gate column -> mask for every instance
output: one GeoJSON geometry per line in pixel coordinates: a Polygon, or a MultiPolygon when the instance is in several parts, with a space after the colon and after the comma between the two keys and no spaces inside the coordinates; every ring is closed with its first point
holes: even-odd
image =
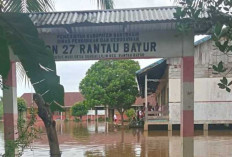
{"type": "Polygon", "coordinates": [[[181,121],[180,119],[181,124],[181,128],[182,148],[182,153],[183,157],[193,157],[194,155],[194,138],[193,140],[194,134],[194,57],[193,34],[192,37],[188,37],[186,40],[186,35],[183,39],[183,56],[181,60],[181,108],[180,106],[181,112],[181,121]]]}
{"type": "Polygon", "coordinates": [[[15,62],[11,62],[11,66],[10,70],[8,74],[8,77],[6,81],[4,81],[4,84],[6,87],[7,88],[3,89],[3,98],[4,116],[4,132],[5,146],[5,150],[6,154],[10,153],[11,155],[15,154],[15,150],[11,150],[13,149],[6,145],[9,144],[15,140],[18,137],[17,132],[17,120],[18,116],[17,107],[17,99],[16,80],[16,64],[15,62]]]}

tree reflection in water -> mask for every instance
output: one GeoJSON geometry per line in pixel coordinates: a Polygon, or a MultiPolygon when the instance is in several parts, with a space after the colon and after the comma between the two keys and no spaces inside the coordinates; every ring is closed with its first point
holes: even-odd
{"type": "Polygon", "coordinates": [[[87,139],[90,134],[87,127],[86,123],[78,123],[74,122],[76,123],[73,128],[72,131],[72,136],[75,137],[76,141],[77,140],[87,139]]]}
{"type": "Polygon", "coordinates": [[[118,157],[119,155],[123,157],[125,157],[136,156],[136,152],[134,150],[134,146],[130,143],[128,142],[130,141],[125,141],[128,139],[125,136],[127,130],[123,129],[121,129],[118,131],[121,135],[119,136],[121,136],[120,141],[117,142],[111,145],[106,145],[105,148],[105,156],[110,157],[118,157]]]}

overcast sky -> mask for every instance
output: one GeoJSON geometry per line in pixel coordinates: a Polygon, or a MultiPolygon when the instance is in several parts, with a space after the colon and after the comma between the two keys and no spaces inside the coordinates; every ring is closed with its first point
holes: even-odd
{"type": "MultiPolygon", "coordinates": [[[[61,83],[64,87],[65,88],[65,92],[78,91],[79,91],[79,83],[84,77],[87,70],[95,61],[72,61],[66,62],[57,62],[57,72],[61,79],[61,83]]],[[[55,10],[58,11],[66,11],[87,10],[93,10],[98,9],[97,4],[95,0],[54,0],[55,4],[55,10]]],[[[173,3],[169,0],[114,0],[115,7],[116,9],[123,8],[149,7],[166,6],[171,6],[173,3]]],[[[34,90],[30,87],[25,87],[24,83],[20,83],[23,82],[18,80],[18,83],[17,88],[18,86],[17,93],[18,97],[20,97],[23,93],[27,92],[31,92],[34,90]]],[[[145,60],[138,60],[140,64],[141,68],[143,68],[148,65],[155,62],[157,60],[155,59],[147,59],[145,60]]],[[[0,91],[0,96],[2,95],[2,91],[0,91]]]]}
{"type": "MultiPolygon", "coordinates": [[[[69,11],[82,10],[92,10],[97,9],[97,5],[96,0],[55,0],[55,6],[57,11],[66,11],[71,10],[69,11]]],[[[173,4],[171,0],[114,0],[114,7],[115,9],[126,8],[132,8],[145,7],[149,7],[166,6],[170,6],[173,4]]]]}

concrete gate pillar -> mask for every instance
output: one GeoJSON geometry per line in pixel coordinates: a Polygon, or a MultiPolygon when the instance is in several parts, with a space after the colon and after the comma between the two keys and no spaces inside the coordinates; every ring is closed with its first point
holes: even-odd
{"type": "Polygon", "coordinates": [[[181,113],[181,128],[182,148],[182,156],[185,157],[193,157],[194,155],[194,138],[193,140],[194,134],[194,53],[193,38],[193,34],[192,37],[190,35],[186,40],[184,36],[183,43],[183,51],[184,49],[183,56],[181,62],[181,113]]]}
{"type": "Polygon", "coordinates": [[[3,83],[6,87],[7,88],[3,89],[3,99],[4,117],[4,130],[5,148],[5,152],[10,151],[11,155],[13,152],[15,155],[15,150],[7,150],[10,148],[5,145],[15,140],[18,136],[17,131],[17,121],[18,117],[17,104],[17,99],[16,80],[16,64],[15,62],[11,62],[11,67],[8,76],[7,80],[3,83]]]}

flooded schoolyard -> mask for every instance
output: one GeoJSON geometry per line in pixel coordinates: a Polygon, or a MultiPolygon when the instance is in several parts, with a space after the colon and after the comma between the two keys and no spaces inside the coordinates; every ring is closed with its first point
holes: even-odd
{"type": "MultiPolygon", "coordinates": [[[[57,129],[62,153],[62,157],[69,157],[73,156],[84,157],[101,157],[105,156],[110,157],[181,157],[181,139],[179,131],[173,131],[173,133],[166,131],[153,131],[145,132],[141,129],[120,129],[108,124],[104,122],[85,122],[81,123],[57,121],[57,129]]],[[[195,131],[194,144],[194,157],[232,157],[232,131],[228,130],[221,131],[211,131],[207,132],[199,131],[195,131]]],[[[49,152],[46,134],[44,132],[39,139],[35,140],[32,145],[31,148],[26,150],[23,155],[25,157],[43,157],[49,156],[49,152]]],[[[3,124],[1,121],[0,126],[0,154],[4,153],[4,145],[3,124]]],[[[43,130],[42,122],[38,122],[38,127],[43,130]]]]}

